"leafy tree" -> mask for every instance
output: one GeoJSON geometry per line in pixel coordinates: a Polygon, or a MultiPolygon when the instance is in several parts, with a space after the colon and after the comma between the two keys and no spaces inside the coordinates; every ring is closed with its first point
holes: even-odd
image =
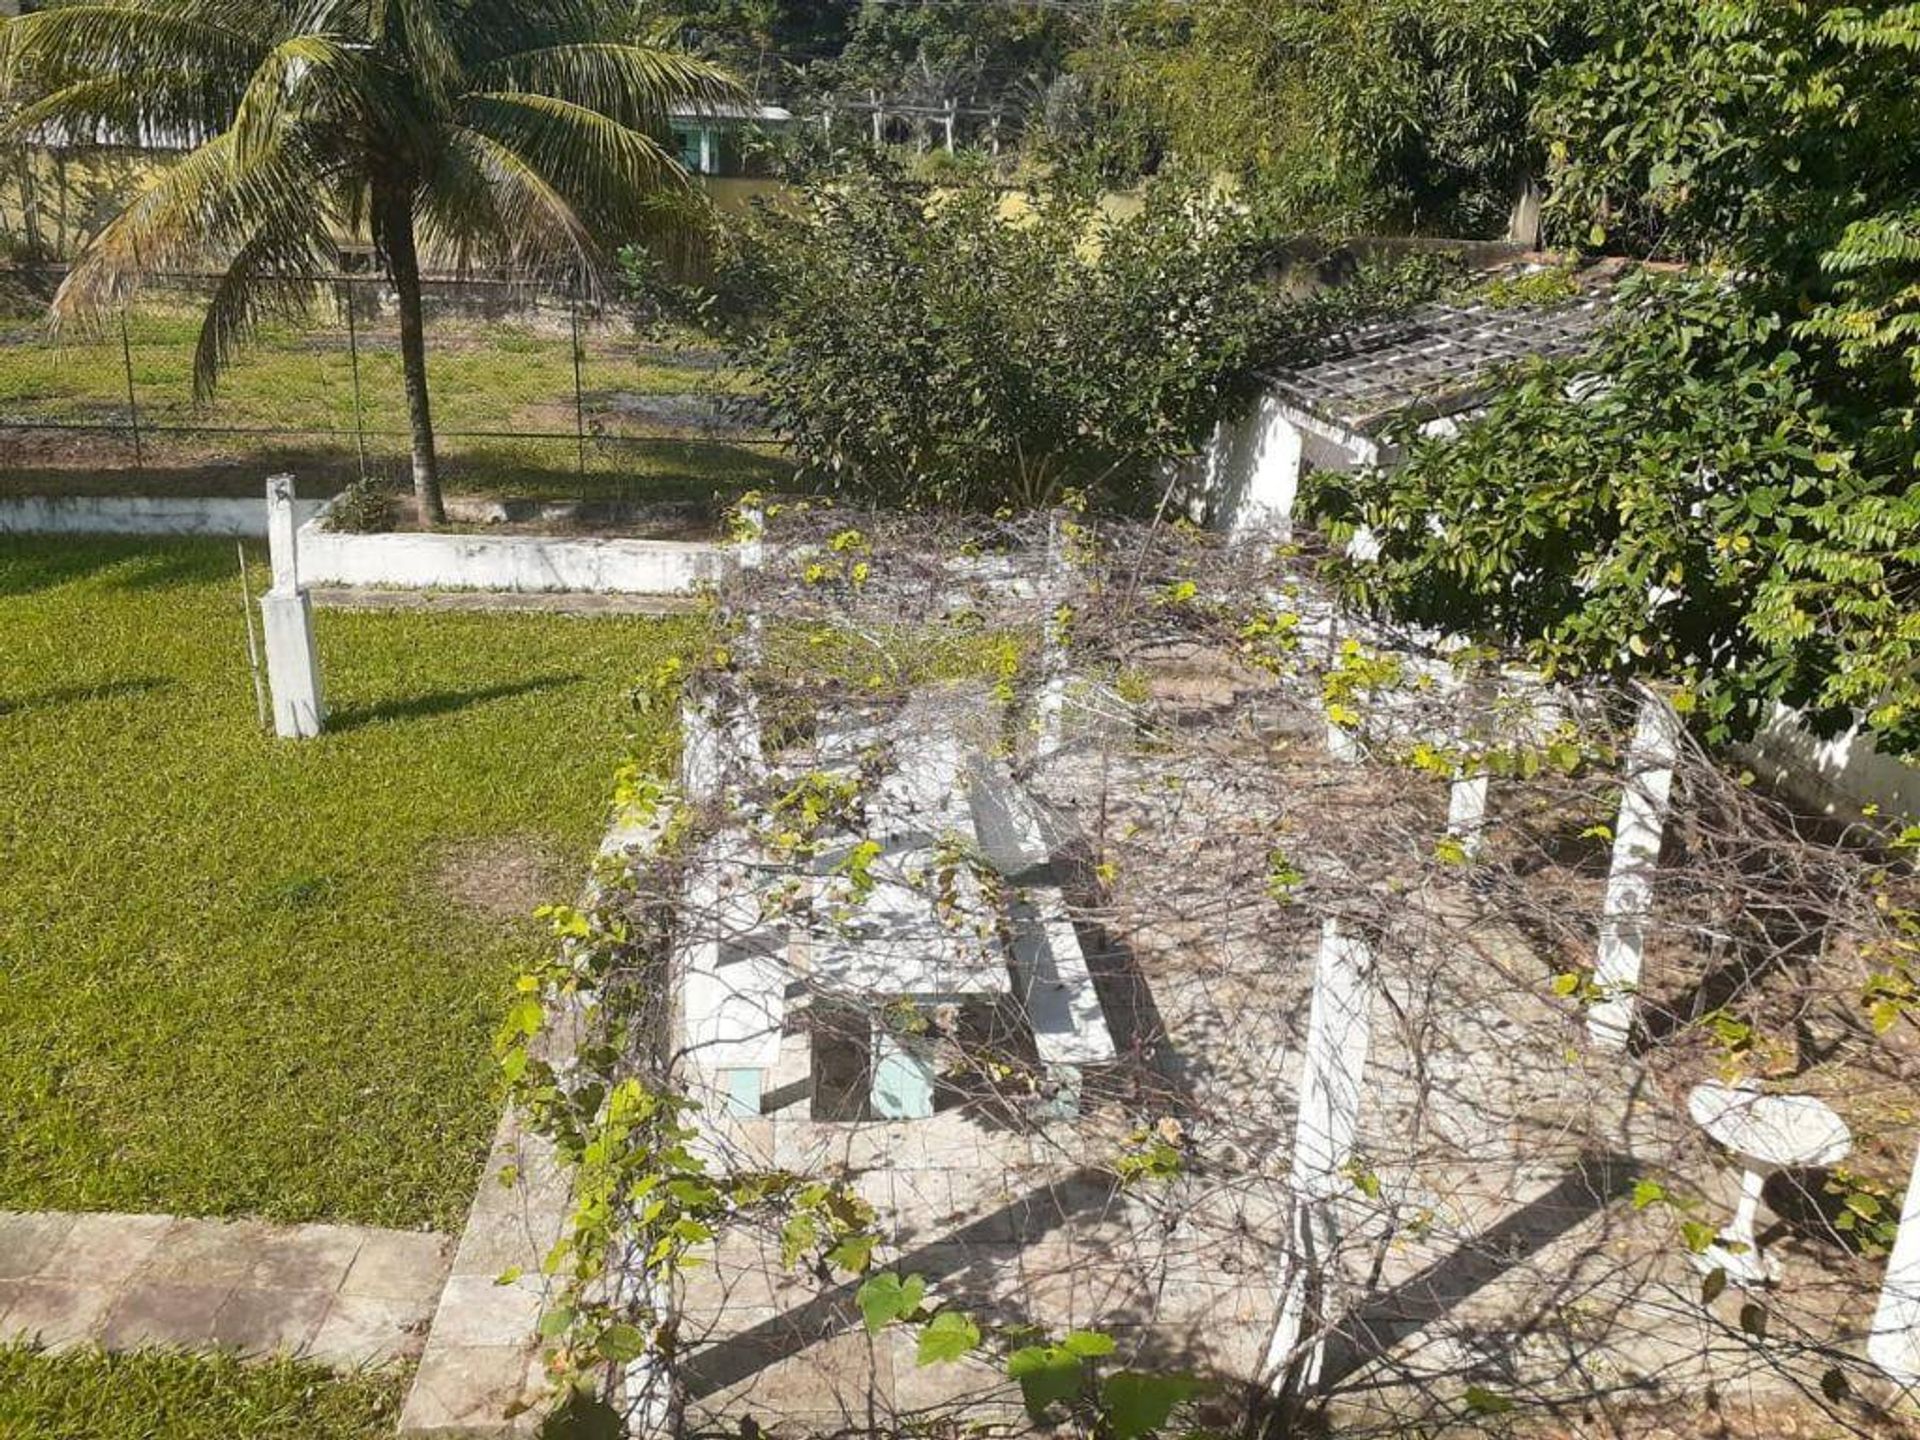
{"type": "Polygon", "coordinates": [[[740,75],[756,93],[804,84],[810,67],[834,60],[846,46],[855,12],[841,0],[638,0],[637,17],[645,28],[671,31],[691,49],[740,75]]]}
{"type": "Polygon", "coordinates": [[[1549,66],[1585,48],[1587,0],[1523,0],[1500,6],[1465,0],[1220,0],[1197,6],[1173,0],[1134,0],[1073,62],[1127,113],[1154,118],[1171,152],[1193,166],[1238,175],[1285,194],[1297,216],[1312,223],[1495,233],[1504,225],[1519,181],[1539,168],[1525,119],[1531,96],[1549,66]]]}
{"type": "Polygon", "coordinates": [[[1167,467],[1195,450],[1217,419],[1254,385],[1254,372],[1316,329],[1379,299],[1378,287],[1359,285],[1318,303],[1290,302],[1269,275],[1283,252],[1261,216],[1204,191],[1170,184],[1151,188],[1138,215],[1117,219],[1088,199],[1057,190],[1020,209],[979,179],[929,191],[906,182],[897,169],[879,165],[816,185],[801,214],[771,213],[749,257],[772,313],[744,347],[775,420],[812,480],[882,503],[984,509],[1041,504],[1071,486],[1124,510],[1151,509],[1165,491],[1167,467]]]}
{"type": "Polygon", "coordinates": [[[55,299],[56,317],[85,317],[119,301],[143,274],[211,265],[220,272],[199,336],[195,388],[206,394],[227,358],[261,319],[306,303],[305,274],[330,267],[339,238],[369,231],[398,301],[415,488],[425,520],[443,519],[427,380],[420,280],[422,242],[459,264],[480,257],[598,267],[608,242],[675,231],[686,218],[684,177],[664,140],[671,103],[722,99],[732,86],[712,65],[652,47],[603,40],[616,16],[600,0],[121,0],[64,5],[9,21],[2,37],[9,80],[39,93],[6,127],[15,139],[52,127],[85,134],[166,135],[194,148],[146,182],[82,255],[55,299]]]}
{"type": "Polygon", "coordinates": [[[1920,753],[1920,165],[1920,16],[1910,4],[1841,5],[1765,0],[1662,0],[1618,17],[1609,43],[1550,83],[1538,116],[1552,152],[1554,224],[1588,245],[1695,262],[1692,278],[1627,286],[1618,322],[1589,357],[1531,371],[1454,440],[1418,442],[1400,471],[1319,482],[1317,504],[1339,526],[1365,523],[1382,545],[1377,563],[1344,566],[1346,581],[1367,602],[1458,628],[1483,627],[1531,644],[1552,665],[1680,680],[1713,737],[1749,735],[1775,701],[1812,708],[1823,729],[1861,718],[1884,750],[1920,753]]]}

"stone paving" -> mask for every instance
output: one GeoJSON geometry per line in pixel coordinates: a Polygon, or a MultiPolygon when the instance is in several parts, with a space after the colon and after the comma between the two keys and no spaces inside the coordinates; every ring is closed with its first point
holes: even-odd
{"type": "Polygon", "coordinates": [[[0,1212],[0,1342],[34,1343],[53,1351],[97,1346],[113,1351],[145,1348],[224,1349],[247,1355],[285,1354],[339,1368],[374,1366],[417,1354],[448,1269],[450,1241],[436,1234],[319,1224],[285,1226],[250,1220],[222,1221],[151,1215],[0,1212]]]}

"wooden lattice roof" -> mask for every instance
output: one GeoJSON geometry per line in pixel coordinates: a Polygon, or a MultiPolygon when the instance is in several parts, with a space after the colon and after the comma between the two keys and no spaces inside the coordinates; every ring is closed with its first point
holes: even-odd
{"type": "Polygon", "coordinates": [[[1523,360],[1562,357],[1582,351],[1609,309],[1607,292],[1595,289],[1553,304],[1519,307],[1486,302],[1426,305],[1399,317],[1356,328],[1331,339],[1314,362],[1268,376],[1274,393],[1297,408],[1360,434],[1375,434],[1396,416],[1429,418],[1458,413],[1482,403],[1504,369],[1523,360]]]}

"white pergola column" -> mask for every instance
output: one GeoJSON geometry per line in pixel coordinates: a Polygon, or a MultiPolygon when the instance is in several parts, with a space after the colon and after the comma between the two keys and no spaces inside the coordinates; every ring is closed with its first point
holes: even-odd
{"type": "Polygon", "coordinates": [[[1041,657],[1041,682],[1035,704],[1036,756],[1045,757],[1058,749],[1062,741],[1065,700],[1069,662],[1065,629],[1057,616],[1057,609],[1067,601],[1066,565],[1061,553],[1058,515],[1049,518],[1046,560],[1046,593],[1055,603],[1055,613],[1048,613],[1044,624],[1041,657]]]}
{"type": "Polygon", "coordinates": [[[272,586],[260,602],[276,734],[288,738],[312,738],[323,732],[326,716],[325,698],[313,635],[310,599],[298,579],[294,477],[277,475],[266,481],[266,495],[272,586]]]}
{"type": "Polygon", "coordinates": [[[1900,1213],[1898,1232],[1888,1261],[1881,1293],[1867,1343],[1868,1356],[1877,1366],[1904,1385],[1920,1385],[1920,1153],[1917,1154],[1900,1213]]]}
{"type": "Polygon", "coordinates": [[[1475,775],[1462,775],[1453,780],[1450,787],[1447,831],[1458,841],[1469,858],[1478,858],[1484,845],[1490,778],[1485,772],[1475,775]]]}
{"type": "Polygon", "coordinates": [[[1325,1277],[1341,1237],[1336,1203],[1351,1182],[1347,1171],[1353,1159],[1376,988],[1371,945],[1330,918],[1323,922],[1309,1016],[1306,1050],[1289,1183],[1292,1200],[1292,1245],[1281,1287],[1281,1305],[1262,1371],[1270,1392],[1280,1394],[1292,1379],[1303,1389],[1316,1385],[1323,1356],[1320,1313],[1325,1277]],[[1315,1337],[1305,1355],[1296,1354],[1309,1333],[1315,1337]]]}
{"type": "Polygon", "coordinates": [[[1664,698],[1650,691],[1644,697],[1626,759],[1624,781],[1603,908],[1594,980],[1600,995],[1587,1014],[1590,1041],[1602,1050],[1624,1050],[1631,1034],[1644,954],[1646,926],[1652,910],[1653,887],[1670,801],[1673,770],[1678,756],[1680,720],[1664,698]]]}

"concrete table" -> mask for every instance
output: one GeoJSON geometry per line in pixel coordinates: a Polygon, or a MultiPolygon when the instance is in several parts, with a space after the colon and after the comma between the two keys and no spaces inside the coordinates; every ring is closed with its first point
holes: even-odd
{"type": "Polygon", "coordinates": [[[1708,1135],[1735,1156],[1743,1166],[1741,1197],[1731,1223],[1695,1262],[1704,1270],[1721,1269],[1732,1283],[1750,1286],[1774,1283],[1779,1277],[1778,1263],[1761,1253],[1754,1222],[1766,1177],[1778,1169],[1832,1165],[1850,1152],[1852,1137],[1846,1125],[1830,1107],[1812,1096],[1768,1095],[1749,1083],[1733,1086],[1712,1082],[1696,1086],[1689,1098],[1689,1113],[1708,1135]]]}

